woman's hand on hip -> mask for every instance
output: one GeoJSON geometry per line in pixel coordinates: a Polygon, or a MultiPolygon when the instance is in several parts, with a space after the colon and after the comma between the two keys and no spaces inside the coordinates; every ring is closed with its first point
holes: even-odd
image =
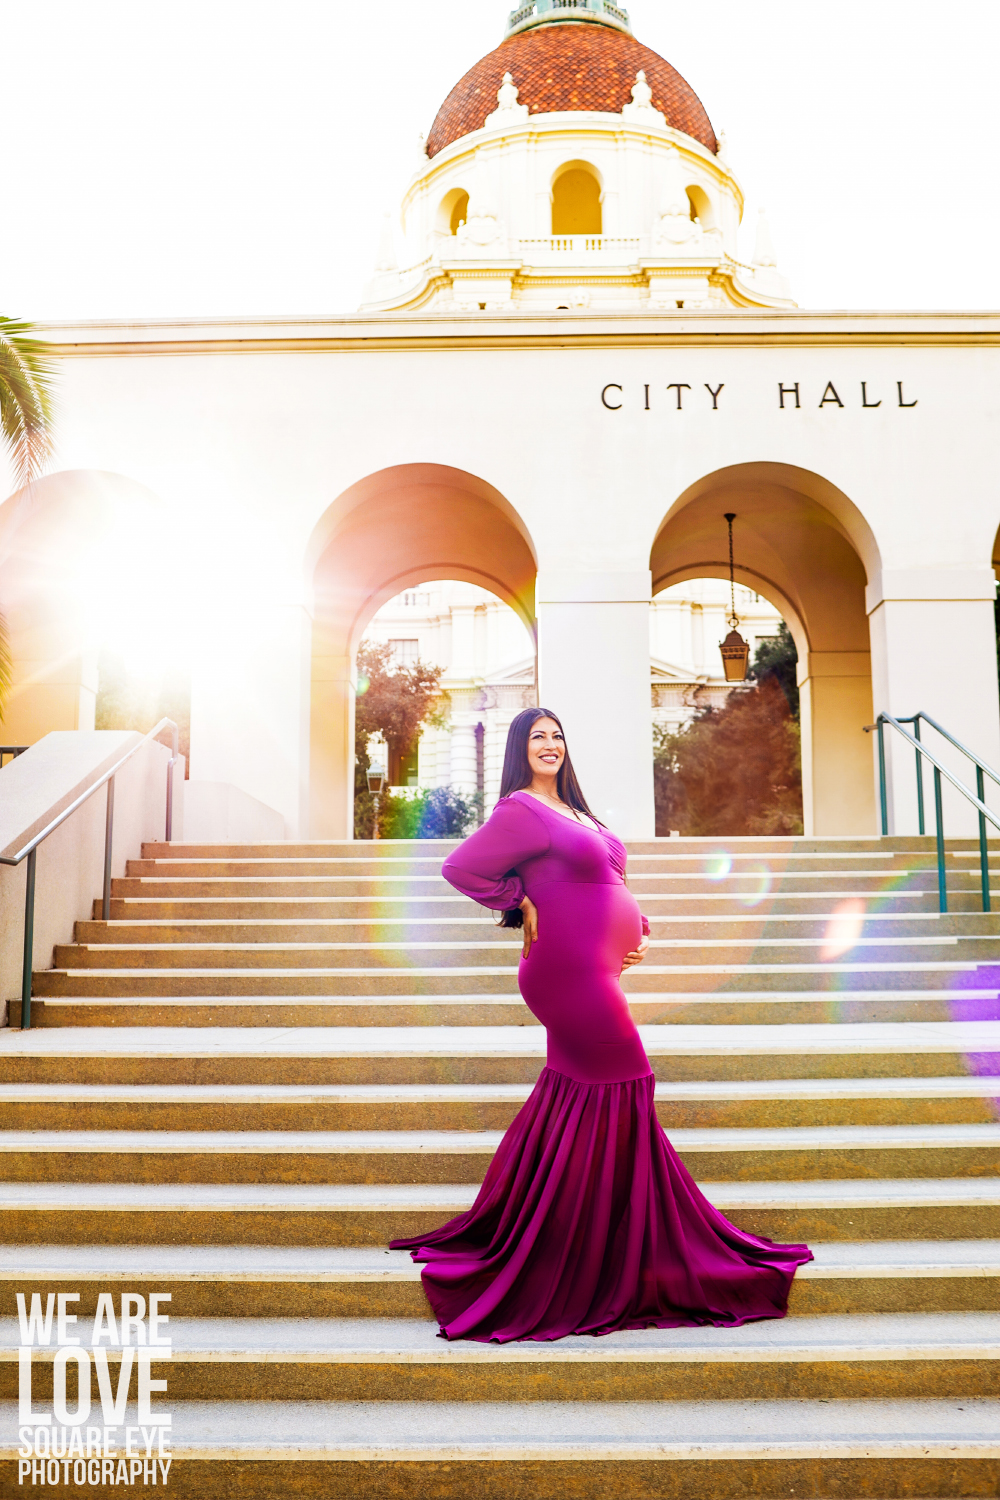
{"type": "Polygon", "coordinates": [[[538,916],[537,909],[531,900],[526,895],[520,904],[523,915],[523,938],[522,957],[528,958],[532,945],[538,939],[538,916]]]}
{"type": "Polygon", "coordinates": [[[646,955],[649,944],[649,937],[644,934],[636,950],[632,951],[626,955],[623,961],[623,970],[636,964],[641,963],[646,955]]]}

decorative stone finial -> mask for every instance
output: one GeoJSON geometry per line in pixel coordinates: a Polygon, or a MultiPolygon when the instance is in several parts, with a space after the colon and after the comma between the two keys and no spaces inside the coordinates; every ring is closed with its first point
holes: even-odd
{"type": "Polygon", "coordinates": [[[636,76],[636,81],[631,90],[631,96],[634,104],[641,108],[652,107],[652,91],[647,82],[644,70],[640,70],[636,76]]]}
{"type": "Polygon", "coordinates": [[[664,113],[655,109],[652,104],[652,91],[646,79],[645,71],[641,70],[636,74],[636,81],[631,90],[632,102],[623,106],[622,113],[623,118],[640,123],[655,123],[665,127],[666,122],[664,113]]]}
{"type": "Polygon", "coordinates": [[[506,72],[497,94],[498,108],[485,119],[484,128],[494,128],[513,124],[526,119],[529,114],[529,107],[518,103],[519,89],[515,86],[511,73],[506,72]]]}

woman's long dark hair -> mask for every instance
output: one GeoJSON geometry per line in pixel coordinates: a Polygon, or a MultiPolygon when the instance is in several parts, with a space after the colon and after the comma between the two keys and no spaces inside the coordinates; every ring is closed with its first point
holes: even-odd
{"type": "MultiPolygon", "coordinates": [[[[515,717],[509,726],[500,789],[500,800],[506,798],[516,791],[530,786],[533,776],[528,757],[528,744],[532,727],[541,719],[550,719],[556,723],[565,740],[563,727],[557,715],[545,707],[525,709],[515,717]]],[[[601,823],[590,810],[576,776],[567,747],[556,780],[557,794],[562,801],[576,812],[585,814],[596,823],[601,823]]],[[[523,912],[519,908],[503,913],[499,925],[509,928],[520,928],[523,924],[523,912]]]]}

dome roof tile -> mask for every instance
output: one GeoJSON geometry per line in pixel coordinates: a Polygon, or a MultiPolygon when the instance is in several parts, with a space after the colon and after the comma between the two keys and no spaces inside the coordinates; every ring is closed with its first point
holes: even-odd
{"type": "Polygon", "coordinates": [[[715,134],[701,100],[678,72],[660,56],[627,33],[601,25],[566,22],[543,26],[506,38],[499,47],[475,64],[452,90],[438,112],[427,140],[427,156],[433,157],[454,141],[483,127],[487,116],[497,108],[497,92],[507,71],[519,90],[518,103],[527,105],[530,114],[572,111],[619,113],[629,101],[638,70],[643,69],[652,92],[652,105],[664,113],[668,125],[694,138],[714,154],[718,148],[715,134]]]}

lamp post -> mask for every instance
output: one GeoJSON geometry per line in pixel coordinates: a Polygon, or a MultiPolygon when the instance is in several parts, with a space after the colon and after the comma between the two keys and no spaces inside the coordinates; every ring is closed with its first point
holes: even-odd
{"type": "Polygon", "coordinates": [[[735,610],[734,562],[733,541],[733,523],[736,513],[726,513],[724,517],[728,523],[729,537],[729,563],[731,594],[731,610],[726,622],[730,625],[730,631],[719,647],[726,681],[735,682],[746,680],[750,647],[737,631],[739,620],[735,610]]]}
{"type": "Polygon", "coordinates": [[[380,797],[384,789],[386,777],[385,768],[378,760],[369,765],[367,772],[367,779],[368,789],[374,800],[374,810],[373,839],[379,839],[379,813],[380,797]]]}

